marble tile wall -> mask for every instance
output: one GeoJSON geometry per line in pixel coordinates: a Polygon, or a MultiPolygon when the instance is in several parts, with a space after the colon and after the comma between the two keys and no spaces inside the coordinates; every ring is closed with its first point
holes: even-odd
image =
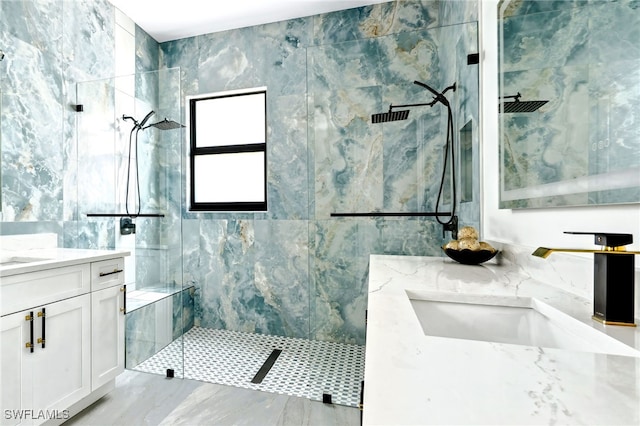
{"type": "Polygon", "coordinates": [[[114,8],[105,0],[91,2],[39,1],[4,1],[0,1],[0,41],[7,56],[0,64],[0,86],[2,93],[2,233],[40,232],[49,230],[58,234],[62,237],[65,221],[74,220],[77,213],[77,201],[75,197],[75,112],[70,108],[75,102],[75,81],[113,76],[114,70],[114,8]]]}
{"type": "MultiPolygon", "coordinates": [[[[400,1],[162,43],[160,60],[165,67],[181,67],[183,96],[262,86],[268,87],[268,182],[269,212],[233,214],[183,213],[183,264],[186,282],[195,284],[195,323],[201,326],[363,344],[368,261],[369,253],[439,255],[442,229],[433,219],[336,219],[329,215],[337,211],[404,211],[431,210],[435,207],[446,124],[445,108],[412,112],[416,117],[406,122],[375,127],[368,123],[370,114],[386,109],[389,102],[424,102],[432,99],[411,82],[420,80],[442,89],[457,80],[459,89],[454,99],[454,115],[462,117],[456,128],[471,120],[477,128],[477,69],[466,69],[466,53],[477,53],[477,29],[475,24],[451,26],[450,30],[436,28],[477,20],[477,2],[454,2],[456,7],[433,1],[400,1]]],[[[460,211],[462,223],[478,226],[479,212],[477,200],[460,211]]]]}
{"type": "MultiPolygon", "coordinates": [[[[0,64],[2,159],[2,206],[0,234],[35,234],[51,232],[58,236],[57,246],[100,249],[125,248],[133,254],[126,258],[126,282],[130,289],[182,283],[180,219],[180,179],[174,180],[177,189],[168,184],[166,173],[180,174],[181,134],[150,129],[139,133],[139,150],[132,150],[132,161],[139,160],[143,211],[166,213],[164,218],[138,219],[136,235],[119,235],[119,219],[86,217],[87,213],[124,213],[125,185],[131,123],[122,120],[123,113],[141,119],[151,108],[157,112],[150,124],[165,117],[179,120],[181,104],[178,71],[167,69],[158,72],[159,48],[156,42],[107,1],[73,2],[59,0],[47,1],[0,1],[0,44],[8,56],[0,64]],[[76,112],[74,105],[83,104],[84,112],[76,112]]],[[[165,332],[170,341],[177,330],[181,332],[183,315],[179,304],[174,304],[175,313],[167,309],[165,320],[172,322],[165,332]]],[[[136,344],[128,352],[134,359],[144,355],[144,345],[136,344]]],[[[141,315],[128,316],[130,341],[137,339],[131,329],[141,315]]],[[[134,177],[129,202],[137,201],[134,192],[134,177]]],[[[187,321],[183,325],[189,327],[194,323],[192,313],[187,321]]],[[[144,332],[144,318],[138,327],[144,332]]]]}
{"type": "MultiPolygon", "coordinates": [[[[162,207],[168,214],[161,222],[140,221],[139,242],[145,250],[168,249],[161,263],[167,268],[167,281],[195,284],[194,322],[203,326],[363,344],[368,255],[372,253],[438,255],[442,239],[440,226],[430,219],[331,219],[331,211],[432,209],[437,187],[444,123],[442,108],[416,112],[416,120],[375,128],[365,123],[371,113],[381,111],[390,102],[425,101],[424,93],[415,90],[412,80],[420,80],[442,89],[456,80],[460,88],[454,98],[457,129],[469,118],[477,121],[477,113],[470,113],[478,99],[471,74],[455,65],[458,54],[477,49],[477,42],[460,23],[477,21],[477,2],[399,1],[158,44],[135,26],[135,78],[131,91],[94,87],[89,95],[101,101],[104,114],[116,111],[88,146],[77,140],[76,82],[104,80],[117,74],[115,47],[128,44],[115,35],[117,12],[106,0],[87,2],[1,1],[0,41],[8,58],[0,63],[2,96],[2,234],[55,232],[64,246],[108,248],[117,244],[119,230],[114,220],[83,218],[86,208],[122,207],[124,149],[100,142],[114,133],[122,140],[127,131],[117,116],[131,106],[138,117],[160,104],[183,111],[184,96],[266,85],[269,91],[269,213],[252,214],[192,214],[184,209],[185,149],[167,132],[147,141],[150,151],[141,150],[141,175],[148,180],[144,208],[162,207]],[[107,162],[115,171],[109,177],[94,172],[101,169],[93,160],[107,162]],[[161,75],[179,66],[179,82],[161,75]]],[[[478,224],[477,200],[460,210],[463,223],[478,224]]],[[[143,272],[155,269],[153,263],[134,268],[143,272]]]]}
{"type": "MultiPolygon", "coordinates": [[[[125,346],[126,350],[126,368],[133,368],[158,352],[175,340],[180,339],[184,332],[188,331],[193,326],[194,316],[193,288],[187,288],[183,290],[154,302],[128,312],[126,318],[125,346]]],[[[166,367],[173,368],[177,371],[182,371],[182,364],[166,367]]]]}

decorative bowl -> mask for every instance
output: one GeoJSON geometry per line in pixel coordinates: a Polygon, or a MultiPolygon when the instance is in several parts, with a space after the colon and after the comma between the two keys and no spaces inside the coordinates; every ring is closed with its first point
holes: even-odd
{"type": "Polygon", "coordinates": [[[493,258],[498,252],[498,250],[482,250],[474,251],[467,249],[459,250],[455,250],[442,247],[447,256],[456,261],[463,264],[470,265],[477,265],[487,261],[493,258]]]}

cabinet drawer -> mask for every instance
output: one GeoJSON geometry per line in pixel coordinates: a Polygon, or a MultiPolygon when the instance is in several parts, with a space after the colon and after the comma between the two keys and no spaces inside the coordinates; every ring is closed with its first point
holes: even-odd
{"type": "Polygon", "coordinates": [[[89,264],[81,264],[3,277],[1,283],[1,291],[2,295],[0,303],[1,309],[1,315],[5,315],[56,301],[90,292],[90,276],[91,270],[89,264]]]}
{"type": "Polygon", "coordinates": [[[114,286],[124,284],[124,257],[97,262],[91,262],[91,290],[94,291],[103,289],[114,286]]]}

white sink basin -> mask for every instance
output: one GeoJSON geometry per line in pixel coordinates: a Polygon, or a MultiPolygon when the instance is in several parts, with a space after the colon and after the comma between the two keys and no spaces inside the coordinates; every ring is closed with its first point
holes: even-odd
{"type": "Polygon", "coordinates": [[[425,335],[431,336],[550,348],[640,357],[639,351],[587,325],[535,298],[518,297],[480,296],[406,291],[425,335]]]}

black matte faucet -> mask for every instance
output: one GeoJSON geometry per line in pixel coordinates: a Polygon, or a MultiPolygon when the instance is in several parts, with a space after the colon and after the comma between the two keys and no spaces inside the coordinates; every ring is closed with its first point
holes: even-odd
{"type": "Polygon", "coordinates": [[[625,246],[633,242],[632,234],[601,233],[595,232],[564,232],[570,234],[595,235],[595,243],[602,246],[601,250],[578,249],[561,249],[540,247],[534,251],[533,255],[544,258],[548,257],[552,252],[577,252],[594,253],[594,300],[593,319],[607,325],[635,326],[634,317],[635,293],[635,272],[634,255],[640,252],[627,251],[625,246]]]}

